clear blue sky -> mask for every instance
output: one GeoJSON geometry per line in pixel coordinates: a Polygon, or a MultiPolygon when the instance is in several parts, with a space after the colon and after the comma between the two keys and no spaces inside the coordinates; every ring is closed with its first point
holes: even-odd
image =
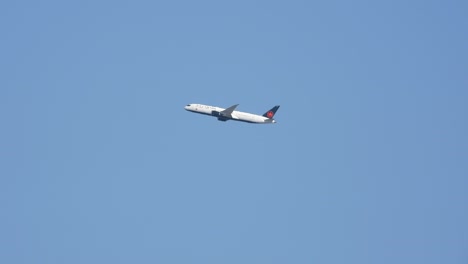
{"type": "Polygon", "coordinates": [[[468,263],[468,1],[194,1],[3,1],[0,5],[0,263],[367,263],[468,263]],[[225,107],[239,103],[239,110],[260,113],[280,103],[276,125],[257,125],[222,121],[184,111],[187,103],[201,103],[225,107]]]}

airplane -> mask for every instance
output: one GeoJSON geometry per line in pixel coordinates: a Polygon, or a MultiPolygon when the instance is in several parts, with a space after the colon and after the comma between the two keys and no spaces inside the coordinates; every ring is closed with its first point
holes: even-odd
{"type": "Polygon", "coordinates": [[[184,107],[186,111],[217,117],[218,121],[223,121],[232,120],[245,122],[249,123],[266,124],[271,124],[276,122],[273,118],[276,112],[280,106],[278,104],[264,114],[262,116],[245,112],[235,111],[238,105],[238,104],[232,106],[225,109],[219,107],[200,104],[189,104],[184,107]]]}

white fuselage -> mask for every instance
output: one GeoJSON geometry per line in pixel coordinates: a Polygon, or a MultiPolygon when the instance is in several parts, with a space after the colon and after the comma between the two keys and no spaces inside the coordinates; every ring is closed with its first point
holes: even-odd
{"type": "MultiPolygon", "coordinates": [[[[227,120],[233,120],[246,122],[251,123],[267,124],[276,123],[275,119],[265,117],[260,115],[237,111],[233,111],[229,116],[220,117],[227,120]]],[[[226,109],[218,107],[200,104],[190,104],[185,106],[185,110],[193,112],[212,116],[216,116],[215,113],[220,113],[226,109]]]]}

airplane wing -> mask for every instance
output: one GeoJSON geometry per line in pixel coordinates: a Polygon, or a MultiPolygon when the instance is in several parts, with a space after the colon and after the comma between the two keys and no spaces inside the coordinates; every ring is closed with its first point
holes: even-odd
{"type": "Polygon", "coordinates": [[[231,116],[232,112],[235,110],[238,105],[237,103],[236,105],[230,106],[232,107],[227,108],[219,113],[223,114],[221,115],[227,116],[231,116]]]}

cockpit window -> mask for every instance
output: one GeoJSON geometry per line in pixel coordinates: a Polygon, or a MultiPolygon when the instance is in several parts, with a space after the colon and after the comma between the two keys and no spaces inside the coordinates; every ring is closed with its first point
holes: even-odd
{"type": "Polygon", "coordinates": [[[189,104],[186,106],[190,107],[192,105],[189,104]]]}

